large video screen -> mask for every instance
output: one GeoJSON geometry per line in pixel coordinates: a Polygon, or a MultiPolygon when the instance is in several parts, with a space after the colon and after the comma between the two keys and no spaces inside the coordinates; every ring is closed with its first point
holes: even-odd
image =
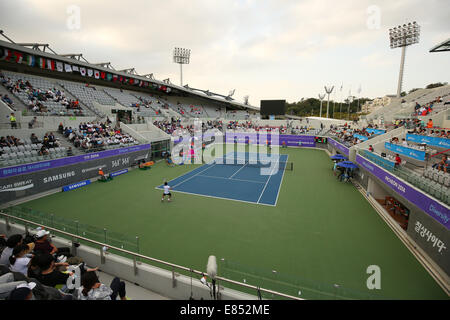
{"type": "Polygon", "coordinates": [[[284,100],[261,100],[260,109],[260,114],[263,115],[267,116],[272,115],[285,115],[286,101],[284,100]]]}

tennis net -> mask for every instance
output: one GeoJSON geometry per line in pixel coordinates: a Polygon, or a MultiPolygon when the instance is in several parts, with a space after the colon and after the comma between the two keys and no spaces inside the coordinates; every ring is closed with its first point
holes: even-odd
{"type": "Polygon", "coordinates": [[[255,158],[243,158],[227,157],[222,158],[217,158],[209,163],[209,165],[226,165],[251,167],[260,168],[276,168],[284,170],[293,171],[293,162],[276,160],[277,159],[269,159],[271,160],[265,159],[263,160],[255,158]]]}

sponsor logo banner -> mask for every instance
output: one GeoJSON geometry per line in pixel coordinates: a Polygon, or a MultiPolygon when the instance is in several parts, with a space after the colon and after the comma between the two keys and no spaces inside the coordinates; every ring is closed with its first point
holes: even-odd
{"type": "Polygon", "coordinates": [[[358,134],[354,134],[353,137],[357,138],[362,141],[364,141],[368,140],[368,137],[358,134]]]}
{"type": "Polygon", "coordinates": [[[370,133],[373,133],[377,135],[383,134],[387,131],[382,129],[366,128],[366,131],[370,133]]]}
{"type": "Polygon", "coordinates": [[[333,139],[328,139],[328,141],[334,148],[339,150],[343,153],[348,156],[349,154],[349,148],[336,141],[333,139]]]}
{"type": "Polygon", "coordinates": [[[122,169],[124,170],[117,171],[110,174],[111,177],[114,177],[119,175],[124,174],[128,172],[128,169],[122,169]]]}
{"type": "Polygon", "coordinates": [[[411,134],[407,134],[406,136],[406,140],[421,144],[425,144],[438,147],[445,148],[450,148],[450,139],[445,138],[433,137],[418,135],[411,134]]]}
{"type": "Polygon", "coordinates": [[[80,182],[68,185],[63,187],[62,189],[64,192],[79,188],[90,184],[92,182],[89,180],[85,180],[80,182]]]}
{"type": "Polygon", "coordinates": [[[24,190],[29,189],[34,187],[34,184],[33,184],[31,179],[28,180],[20,181],[4,185],[0,185],[0,192],[23,191],[21,190],[24,190]]]}
{"type": "Polygon", "coordinates": [[[283,134],[277,135],[278,137],[277,141],[272,141],[270,132],[266,134],[261,134],[253,132],[245,133],[235,132],[237,133],[227,132],[225,136],[225,141],[228,143],[243,143],[258,144],[265,145],[267,140],[275,145],[283,145],[283,142],[285,142],[287,146],[294,146],[311,147],[315,147],[315,136],[299,135],[287,135],[283,134]]]}
{"type": "Polygon", "coordinates": [[[402,146],[385,142],[385,148],[392,151],[406,156],[420,161],[425,161],[425,151],[417,150],[415,149],[402,146]]]}
{"type": "Polygon", "coordinates": [[[433,199],[422,192],[414,188],[381,168],[358,154],[356,157],[356,162],[379,179],[390,188],[407,200],[415,205],[448,229],[450,229],[450,209],[446,206],[433,199]]]}
{"type": "Polygon", "coordinates": [[[95,160],[118,155],[143,150],[150,149],[150,144],[144,144],[131,147],[116,149],[109,150],[83,155],[62,158],[60,159],[51,160],[28,164],[4,168],[0,169],[0,178],[4,178],[12,176],[34,172],[44,170],[81,163],[87,161],[95,160]]]}

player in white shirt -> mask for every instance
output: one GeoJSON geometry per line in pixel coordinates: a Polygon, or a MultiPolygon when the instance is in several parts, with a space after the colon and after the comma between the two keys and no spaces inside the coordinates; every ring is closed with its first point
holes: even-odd
{"type": "Polygon", "coordinates": [[[168,202],[172,201],[171,200],[171,192],[170,194],[171,187],[167,184],[169,183],[165,182],[163,188],[164,189],[163,194],[161,201],[163,202],[165,198],[165,196],[168,196],[168,202]]]}

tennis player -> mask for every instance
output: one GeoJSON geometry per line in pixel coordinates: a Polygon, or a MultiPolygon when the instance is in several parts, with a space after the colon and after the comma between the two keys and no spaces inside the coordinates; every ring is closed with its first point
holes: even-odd
{"type": "Polygon", "coordinates": [[[170,194],[171,187],[167,184],[169,183],[165,182],[163,188],[164,189],[163,194],[161,201],[163,202],[165,198],[165,196],[168,196],[168,202],[172,201],[171,200],[171,192],[170,194]]]}

